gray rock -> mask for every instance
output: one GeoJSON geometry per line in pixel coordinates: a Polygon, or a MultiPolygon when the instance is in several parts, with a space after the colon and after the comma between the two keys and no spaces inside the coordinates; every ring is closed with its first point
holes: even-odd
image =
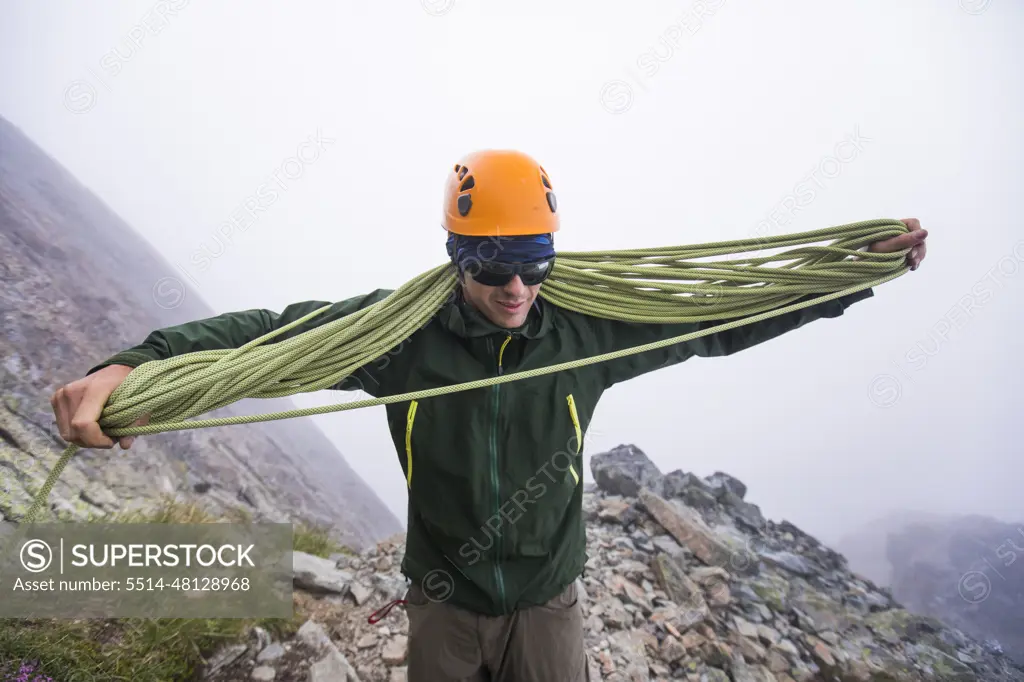
{"type": "Polygon", "coordinates": [[[250,632],[251,648],[252,651],[258,654],[271,644],[271,638],[269,634],[264,628],[255,625],[250,632]]]}
{"type": "Polygon", "coordinates": [[[733,682],[726,672],[718,668],[710,667],[701,673],[699,680],[702,682],[733,682]]]}
{"type": "Polygon", "coordinates": [[[269,663],[280,659],[285,653],[284,647],[279,643],[273,643],[265,648],[257,655],[256,660],[259,663],[269,663]]]}
{"type": "Polygon", "coordinates": [[[624,662],[621,671],[625,678],[631,682],[648,682],[650,678],[648,670],[649,666],[643,641],[637,633],[625,631],[613,633],[609,638],[610,647],[613,653],[624,662]]]}
{"type": "Polygon", "coordinates": [[[657,491],[661,490],[663,477],[660,471],[640,449],[632,445],[621,445],[607,452],[595,455],[591,459],[591,466],[593,477],[601,489],[610,494],[635,498],[644,487],[657,491]]]}
{"type": "Polygon", "coordinates": [[[373,593],[374,592],[357,581],[352,581],[349,586],[349,594],[353,599],[357,605],[363,605],[369,600],[373,593]]]}
{"type": "Polygon", "coordinates": [[[725,491],[729,491],[742,500],[745,496],[748,488],[740,481],[732,476],[722,472],[716,472],[706,478],[709,488],[715,492],[716,496],[723,496],[725,491]]]}
{"type": "Polygon", "coordinates": [[[309,673],[309,682],[359,682],[359,677],[347,660],[335,647],[323,657],[311,666],[309,673]]]}
{"type": "Polygon", "coordinates": [[[773,628],[763,624],[757,626],[758,636],[763,643],[770,646],[779,644],[781,641],[781,636],[779,632],[773,628]]]}
{"type": "Polygon", "coordinates": [[[669,634],[661,643],[659,653],[663,661],[668,663],[672,663],[681,659],[686,656],[686,650],[677,638],[669,634]]]}
{"type": "Polygon", "coordinates": [[[734,615],[733,621],[736,628],[741,636],[757,640],[759,636],[757,626],[744,619],[734,615]]]}
{"type": "Polygon", "coordinates": [[[656,550],[671,556],[676,556],[682,553],[682,546],[674,540],[671,536],[665,535],[659,535],[653,538],[652,543],[656,550]]]}
{"type": "Polygon", "coordinates": [[[684,472],[681,470],[675,470],[665,475],[663,481],[662,493],[666,498],[681,497],[686,490],[690,488],[694,488],[713,495],[713,489],[703,480],[693,474],[684,472]]]}
{"type": "Polygon", "coordinates": [[[651,541],[650,537],[643,531],[638,529],[631,534],[630,537],[637,550],[647,553],[653,553],[655,548],[651,541]]]}
{"type": "Polygon", "coordinates": [[[683,611],[696,611],[707,615],[708,609],[701,587],[691,580],[679,564],[667,555],[662,554],[655,557],[652,567],[659,584],[673,602],[683,611]]]}
{"type": "Polygon", "coordinates": [[[762,551],[759,553],[760,557],[768,563],[795,574],[806,577],[818,574],[820,571],[807,560],[801,556],[785,551],[780,552],[762,551]]]}
{"type": "Polygon", "coordinates": [[[255,682],[272,682],[276,676],[276,672],[273,667],[263,666],[254,668],[249,678],[255,682]]]}
{"type": "Polygon", "coordinates": [[[597,518],[605,523],[616,523],[624,526],[631,524],[636,517],[636,514],[630,502],[617,497],[602,499],[598,505],[597,518]]]}
{"type": "Polygon", "coordinates": [[[640,493],[640,499],[645,508],[681,545],[685,546],[705,564],[711,566],[719,566],[736,573],[749,574],[759,572],[759,562],[749,560],[748,554],[742,546],[738,546],[728,538],[715,533],[701,518],[697,512],[687,507],[672,504],[649,490],[643,489],[640,493]]]}
{"type": "Polygon", "coordinates": [[[766,667],[759,665],[751,665],[747,664],[743,657],[734,653],[731,663],[731,668],[732,678],[734,682],[776,682],[776,678],[766,667]]]}
{"type": "Polygon", "coordinates": [[[727,582],[730,578],[729,572],[720,567],[714,566],[702,566],[700,567],[695,567],[689,570],[689,574],[691,578],[703,586],[706,586],[723,580],[727,582]]]}
{"type": "Polygon", "coordinates": [[[702,511],[707,512],[718,508],[718,502],[714,495],[701,489],[691,487],[687,489],[679,496],[686,505],[702,511]]]}
{"type": "Polygon", "coordinates": [[[626,550],[633,551],[635,548],[632,541],[627,537],[616,537],[613,541],[613,546],[622,549],[626,550]]]}
{"type": "Polygon", "coordinates": [[[211,658],[207,665],[204,677],[208,679],[213,677],[223,669],[229,666],[241,657],[250,648],[243,644],[235,644],[224,648],[211,658]]]}
{"type": "Polygon", "coordinates": [[[744,501],[741,497],[736,495],[731,490],[727,490],[720,498],[728,513],[735,519],[752,531],[761,532],[766,528],[766,522],[762,515],[758,506],[744,501]]]}
{"type": "Polygon", "coordinates": [[[590,602],[590,596],[581,577],[575,581],[577,592],[578,601],[586,607],[590,602]]]}
{"type": "Polygon", "coordinates": [[[347,594],[352,578],[351,574],[336,568],[335,562],[300,551],[296,551],[292,553],[293,561],[293,578],[295,586],[312,592],[329,592],[341,595],[347,594]]]}
{"type": "Polygon", "coordinates": [[[596,604],[599,608],[599,612],[603,619],[605,627],[623,628],[629,625],[631,618],[621,601],[613,597],[609,597],[596,604]]]}
{"type": "Polygon", "coordinates": [[[735,590],[736,595],[740,600],[755,603],[759,603],[762,601],[760,596],[747,584],[743,583],[738,586],[735,590]]]}
{"type": "Polygon", "coordinates": [[[312,620],[307,620],[299,629],[296,633],[296,638],[310,648],[316,651],[327,649],[336,648],[322,625],[312,620]]]}
{"type": "Polygon", "coordinates": [[[405,662],[408,654],[408,638],[400,635],[387,642],[383,649],[381,656],[384,663],[389,666],[394,666],[399,665],[405,662]]]}
{"type": "Polygon", "coordinates": [[[784,653],[794,660],[800,660],[800,653],[796,646],[788,639],[783,639],[773,645],[773,647],[784,653]]]}
{"type": "Polygon", "coordinates": [[[983,645],[986,651],[995,656],[1004,656],[1004,649],[998,640],[994,638],[988,638],[984,640],[983,645]]]}
{"type": "Polygon", "coordinates": [[[375,590],[381,593],[383,599],[386,601],[403,598],[408,588],[408,582],[403,575],[390,574],[386,575],[372,574],[370,580],[375,590]]]}

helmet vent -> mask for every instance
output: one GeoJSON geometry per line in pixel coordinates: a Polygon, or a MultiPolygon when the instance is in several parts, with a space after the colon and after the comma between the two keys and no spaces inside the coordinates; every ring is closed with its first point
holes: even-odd
{"type": "Polygon", "coordinates": [[[546,193],[547,202],[552,213],[556,213],[557,204],[555,194],[550,191],[546,193]]]}
{"type": "Polygon", "coordinates": [[[542,175],[541,178],[544,185],[548,190],[552,189],[551,183],[546,175],[542,175]]]}
{"type": "Polygon", "coordinates": [[[462,166],[458,172],[458,176],[459,180],[461,180],[465,177],[469,170],[466,166],[462,166]]]}
{"type": "Polygon", "coordinates": [[[475,187],[475,182],[474,177],[471,175],[465,179],[461,185],[459,191],[462,192],[466,191],[475,187]]]}
{"type": "Polygon", "coordinates": [[[464,217],[468,214],[471,208],[472,204],[471,196],[467,194],[463,194],[458,197],[457,204],[458,209],[461,216],[464,217]]]}

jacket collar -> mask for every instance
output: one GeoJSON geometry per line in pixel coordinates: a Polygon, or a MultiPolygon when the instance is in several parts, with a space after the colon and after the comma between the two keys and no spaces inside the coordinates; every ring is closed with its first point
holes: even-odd
{"type": "Polygon", "coordinates": [[[455,292],[438,313],[438,321],[451,333],[464,338],[482,337],[494,334],[506,335],[510,333],[530,339],[539,338],[548,332],[553,324],[551,305],[537,296],[523,326],[515,329],[507,329],[494,324],[463,298],[461,287],[457,287],[455,292]]]}

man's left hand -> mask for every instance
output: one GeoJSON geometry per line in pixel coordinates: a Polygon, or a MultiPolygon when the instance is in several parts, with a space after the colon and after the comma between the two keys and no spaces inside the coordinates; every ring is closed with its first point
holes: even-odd
{"type": "Polygon", "coordinates": [[[926,253],[926,239],[928,235],[927,231],[922,228],[918,219],[908,218],[900,221],[908,227],[909,232],[896,237],[872,243],[869,247],[868,251],[876,253],[888,253],[895,252],[910,248],[911,250],[907,256],[907,263],[912,271],[916,270],[925,257],[926,253]]]}

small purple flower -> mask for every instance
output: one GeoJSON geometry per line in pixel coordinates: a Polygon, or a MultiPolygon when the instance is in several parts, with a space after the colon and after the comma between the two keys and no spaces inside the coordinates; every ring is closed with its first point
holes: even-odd
{"type": "Polygon", "coordinates": [[[38,662],[34,662],[22,661],[17,672],[12,674],[8,665],[4,665],[0,670],[3,675],[1,682],[55,682],[52,678],[37,671],[38,662]]]}

